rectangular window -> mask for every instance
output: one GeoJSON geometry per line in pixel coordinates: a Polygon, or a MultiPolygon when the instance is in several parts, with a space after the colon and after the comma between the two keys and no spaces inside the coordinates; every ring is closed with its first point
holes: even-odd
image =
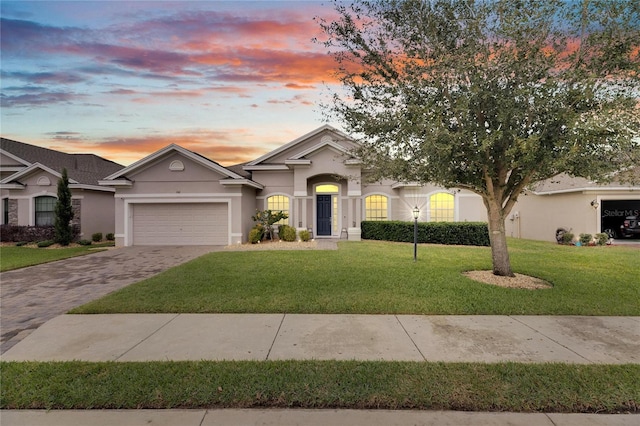
{"type": "Polygon", "coordinates": [[[373,195],[365,198],[365,220],[372,221],[382,221],[388,219],[388,200],[386,196],[380,195],[373,195]]]}
{"type": "Polygon", "coordinates": [[[57,199],[54,197],[45,196],[41,197],[37,197],[35,200],[35,226],[53,226],[55,221],[55,206],[57,199]]]}
{"type": "Polygon", "coordinates": [[[448,193],[437,193],[430,196],[430,221],[437,222],[454,222],[454,207],[455,199],[453,195],[448,193]]]}
{"type": "Polygon", "coordinates": [[[4,198],[3,201],[3,219],[2,224],[6,224],[5,225],[9,224],[9,200],[8,198],[4,198]]]}
{"type": "MultiPolygon", "coordinates": [[[[267,210],[271,210],[275,212],[280,211],[289,215],[289,197],[282,195],[276,195],[267,198],[267,210]]],[[[289,225],[289,218],[283,219],[275,224],[282,224],[289,225]]]]}

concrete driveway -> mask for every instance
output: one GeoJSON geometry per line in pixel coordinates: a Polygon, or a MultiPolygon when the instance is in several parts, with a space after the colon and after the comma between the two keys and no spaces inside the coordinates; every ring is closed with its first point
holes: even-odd
{"type": "Polygon", "coordinates": [[[12,271],[0,273],[1,288],[0,305],[1,336],[0,341],[0,354],[5,352],[45,322],[71,309],[131,284],[153,276],[163,271],[213,251],[223,250],[225,247],[207,246],[165,246],[161,247],[132,247],[116,248],[89,255],[54,262],[12,271]]]}

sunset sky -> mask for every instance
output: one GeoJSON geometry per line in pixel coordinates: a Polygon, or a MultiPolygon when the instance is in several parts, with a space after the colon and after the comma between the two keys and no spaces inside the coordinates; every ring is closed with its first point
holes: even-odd
{"type": "Polygon", "coordinates": [[[330,17],[333,13],[331,2],[291,1],[15,1],[0,2],[1,14],[1,132],[3,137],[71,153],[93,153],[127,165],[171,143],[176,143],[228,166],[253,159],[322,125],[323,117],[319,102],[328,100],[327,89],[336,87],[332,75],[335,64],[322,45],[312,42],[312,38],[322,36],[315,16],[330,17]]]}

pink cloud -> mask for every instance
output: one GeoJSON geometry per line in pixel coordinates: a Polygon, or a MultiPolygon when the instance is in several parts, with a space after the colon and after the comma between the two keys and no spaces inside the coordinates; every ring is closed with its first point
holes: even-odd
{"type": "Polygon", "coordinates": [[[99,140],[90,140],[76,133],[67,135],[57,134],[52,135],[54,143],[48,142],[49,148],[71,153],[83,153],[90,152],[123,164],[130,164],[168,145],[174,143],[226,166],[242,163],[256,158],[265,153],[267,149],[261,143],[251,144],[244,143],[242,145],[238,142],[254,137],[249,129],[229,129],[227,130],[200,130],[169,135],[154,135],[134,137],[110,138],[99,140]],[[63,146],[58,142],[64,142],[63,146]]]}

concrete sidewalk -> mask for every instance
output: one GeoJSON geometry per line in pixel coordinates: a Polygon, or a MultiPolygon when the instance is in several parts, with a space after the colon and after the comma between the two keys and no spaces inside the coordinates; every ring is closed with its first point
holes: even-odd
{"type": "Polygon", "coordinates": [[[498,426],[637,426],[640,419],[640,415],[606,415],[572,414],[461,412],[451,411],[429,411],[349,410],[250,409],[222,409],[218,410],[91,410],[73,411],[59,410],[50,411],[38,410],[0,411],[0,420],[3,425],[18,426],[62,426],[81,425],[104,426],[238,426],[242,425],[285,426],[301,425],[314,426],[339,425],[385,426],[402,425],[447,426],[475,425],[498,426]]]}
{"type": "MultiPolygon", "coordinates": [[[[369,360],[468,362],[539,362],[590,363],[640,363],[640,317],[504,316],[337,315],[254,314],[121,314],[117,315],[61,315],[49,321],[6,352],[1,358],[6,361],[35,360],[139,361],[152,360],[227,360],[346,359],[369,360]]],[[[628,426],[640,424],[640,415],[559,414],[531,413],[480,413],[449,411],[327,410],[276,409],[215,409],[207,410],[0,410],[0,424],[13,426],[66,425],[154,425],[199,426],[236,425],[354,425],[377,426],[387,425],[596,426],[628,426]]]]}
{"type": "Polygon", "coordinates": [[[475,362],[553,362],[587,364],[596,363],[614,364],[640,363],[640,317],[514,316],[428,316],[406,315],[310,315],[288,314],[120,314],[116,315],[61,315],[49,321],[1,356],[4,361],[51,361],[74,360],[99,361],[236,360],[352,360],[475,362]]]}

